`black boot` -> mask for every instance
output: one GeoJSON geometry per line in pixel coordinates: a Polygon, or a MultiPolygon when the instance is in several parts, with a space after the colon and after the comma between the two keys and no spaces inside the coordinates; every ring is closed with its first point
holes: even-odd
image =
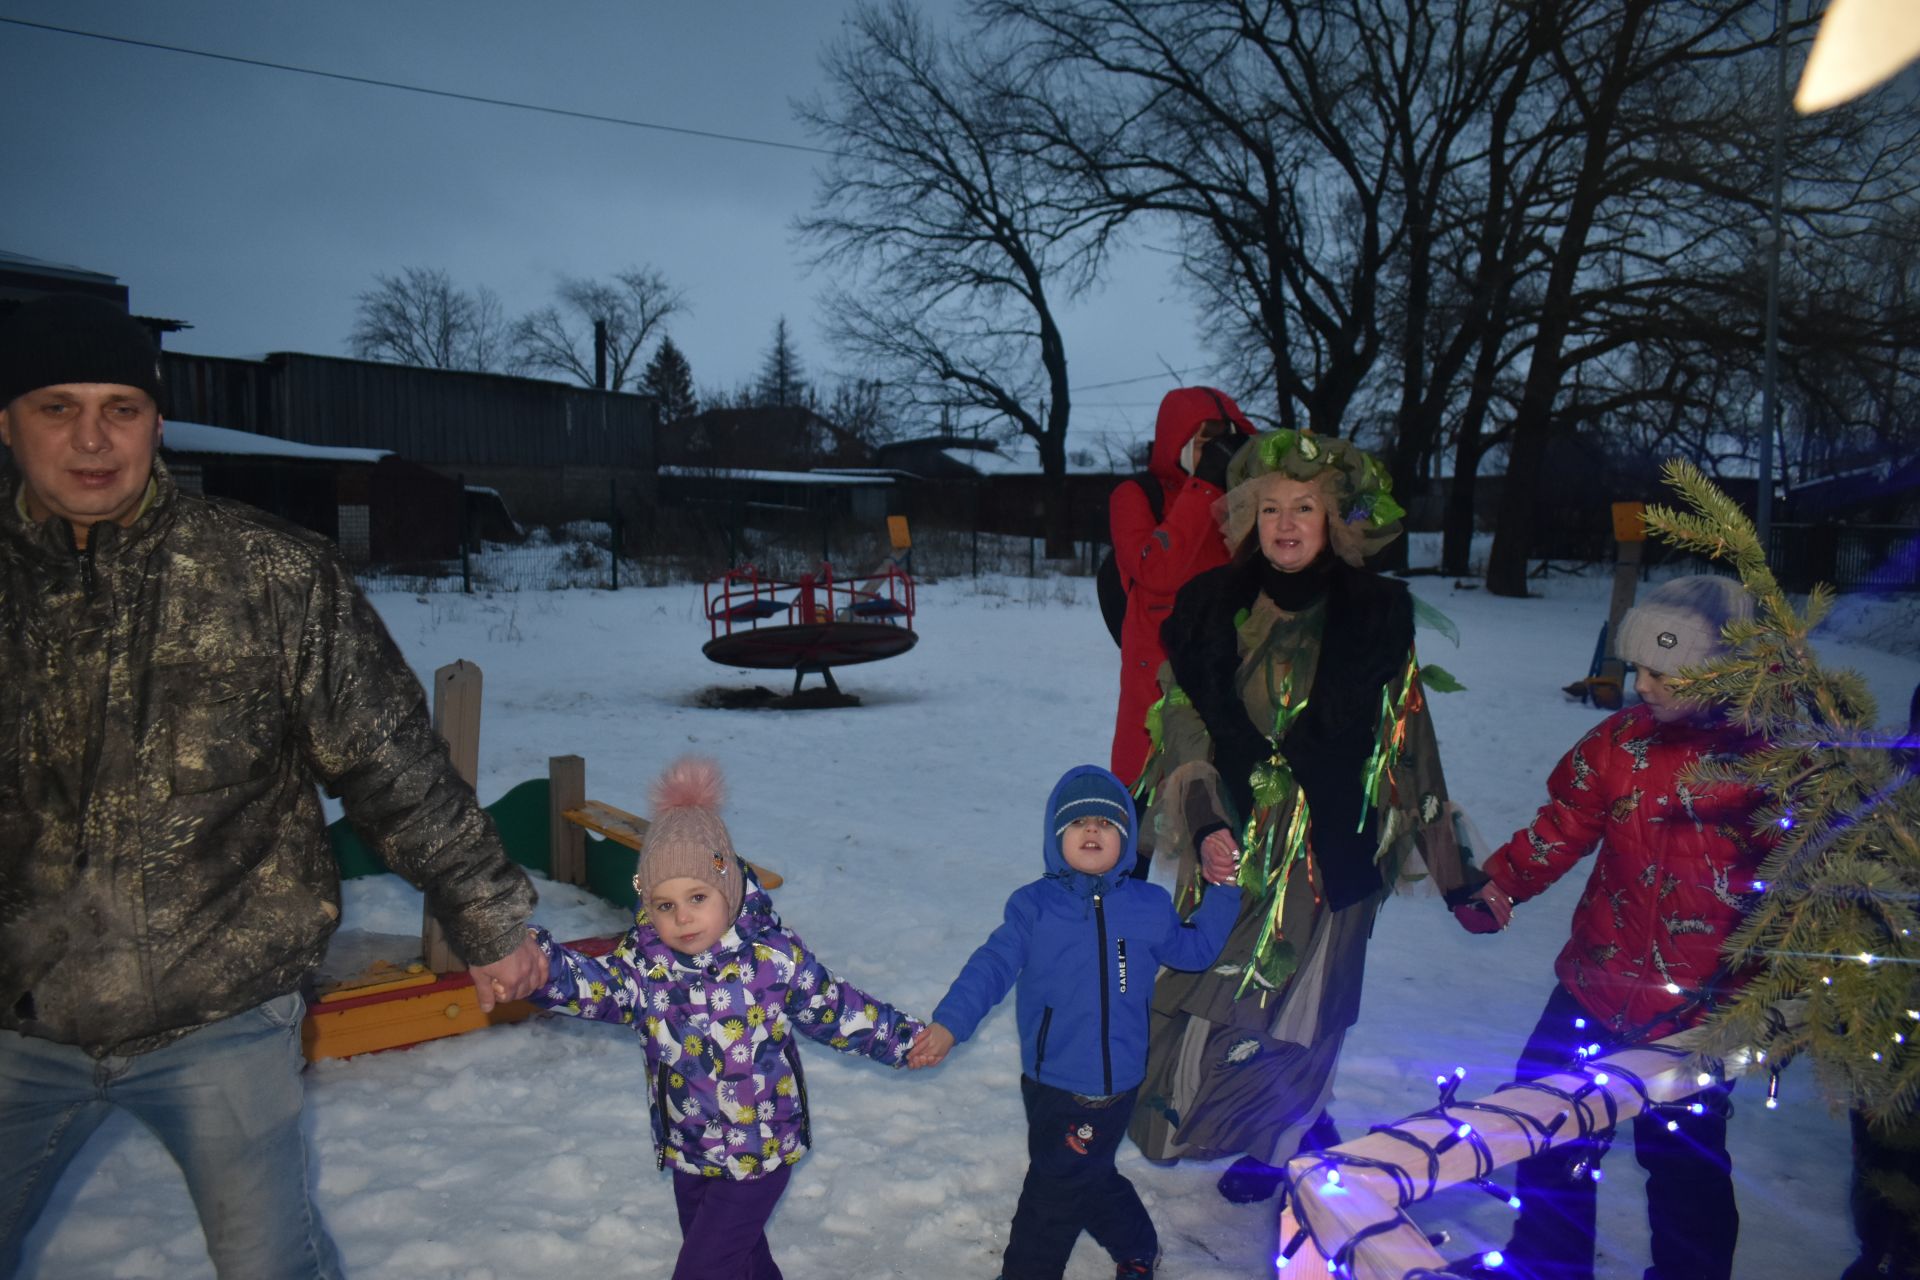
{"type": "Polygon", "coordinates": [[[1297,1154],[1322,1151],[1341,1145],[1341,1137],[1329,1112],[1323,1111],[1305,1133],[1300,1141],[1297,1154]]]}
{"type": "Polygon", "coordinates": [[[1273,1196],[1284,1176],[1284,1169],[1263,1163],[1250,1156],[1243,1156],[1232,1164],[1219,1180],[1217,1186],[1219,1192],[1229,1203],[1244,1204],[1265,1201],[1273,1196]]]}

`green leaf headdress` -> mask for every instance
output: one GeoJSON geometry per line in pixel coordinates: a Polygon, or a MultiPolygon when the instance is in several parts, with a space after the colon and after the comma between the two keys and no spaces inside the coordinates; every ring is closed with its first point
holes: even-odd
{"type": "Polygon", "coordinates": [[[1217,514],[1228,546],[1237,551],[1253,533],[1260,502],[1277,478],[1313,483],[1324,493],[1328,506],[1329,540],[1335,555],[1356,568],[1402,533],[1403,508],[1391,497],[1391,479],[1380,461],[1346,440],[1302,431],[1282,430],[1253,436],[1227,465],[1228,492],[1217,514]]]}

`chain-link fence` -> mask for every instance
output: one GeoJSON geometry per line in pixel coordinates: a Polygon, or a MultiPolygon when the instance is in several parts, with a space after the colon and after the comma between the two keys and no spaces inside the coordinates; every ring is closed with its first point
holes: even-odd
{"type": "Polygon", "coordinates": [[[457,558],[368,565],[358,577],[368,589],[415,593],[540,591],[584,588],[605,590],[707,580],[743,564],[752,564],[771,577],[794,578],[831,562],[839,576],[858,575],[897,559],[921,580],[989,574],[1038,577],[1092,574],[1105,543],[1077,541],[1069,558],[1049,559],[1040,539],[953,529],[914,529],[911,548],[896,552],[885,531],[844,527],[801,534],[725,528],[691,513],[661,513],[652,529],[629,528],[614,520],[573,522],[555,530],[535,529],[519,544],[474,538],[457,558]]]}

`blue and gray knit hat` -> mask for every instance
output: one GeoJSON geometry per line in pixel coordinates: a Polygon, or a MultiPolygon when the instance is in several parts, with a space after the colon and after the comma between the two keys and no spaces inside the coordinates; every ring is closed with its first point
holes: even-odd
{"type": "Polygon", "coordinates": [[[1068,779],[1060,788],[1051,824],[1056,837],[1062,835],[1073,822],[1086,817],[1100,817],[1114,823],[1125,837],[1130,834],[1134,824],[1134,815],[1130,801],[1123,790],[1118,789],[1113,779],[1104,773],[1090,772],[1068,779]]]}

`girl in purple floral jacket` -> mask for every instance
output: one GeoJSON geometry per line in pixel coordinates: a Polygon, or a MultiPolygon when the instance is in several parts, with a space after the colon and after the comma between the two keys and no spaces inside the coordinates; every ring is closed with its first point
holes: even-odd
{"type": "Polygon", "coordinates": [[[811,1138],[795,1031],[841,1051],[900,1067],[924,1025],[836,978],[779,919],[766,892],[747,874],[718,815],[723,787],[716,763],[691,757],[673,763],[650,792],[654,816],[635,874],[636,922],[610,954],[597,958],[558,944],[542,929],[532,931],[549,962],[549,982],[529,999],[556,1012],[635,1026],[651,1072],[649,1099],[658,1162],[671,1165],[683,1242],[672,1280],[780,1280],[763,1228],[811,1138]]]}

